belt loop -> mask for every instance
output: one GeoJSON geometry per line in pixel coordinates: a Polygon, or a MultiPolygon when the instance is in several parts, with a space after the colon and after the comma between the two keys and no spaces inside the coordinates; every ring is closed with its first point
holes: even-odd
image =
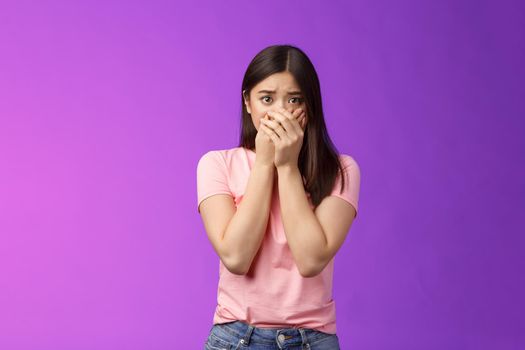
{"type": "Polygon", "coordinates": [[[307,337],[303,328],[298,328],[299,331],[301,335],[302,341],[302,349],[310,349],[310,343],[309,345],[307,337]]]}
{"type": "Polygon", "coordinates": [[[249,324],[247,324],[248,328],[245,334],[241,340],[241,344],[248,345],[253,331],[255,327],[249,324]]]}

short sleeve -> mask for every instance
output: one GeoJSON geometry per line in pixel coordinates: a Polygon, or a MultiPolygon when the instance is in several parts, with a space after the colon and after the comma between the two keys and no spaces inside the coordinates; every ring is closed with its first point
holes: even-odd
{"type": "Polygon", "coordinates": [[[330,195],[339,197],[347,201],[355,208],[356,212],[356,218],[358,210],[359,195],[360,189],[360,170],[359,166],[355,160],[350,156],[342,154],[340,158],[345,175],[345,186],[343,189],[342,193],[340,193],[341,187],[341,176],[339,170],[334,187],[330,195]]]}
{"type": "Polygon", "coordinates": [[[228,172],[225,160],[219,150],[213,150],[206,153],[199,159],[197,167],[197,209],[200,213],[200,205],[203,200],[215,194],[229,194],[233,196],[228,184],[228,172]]]}

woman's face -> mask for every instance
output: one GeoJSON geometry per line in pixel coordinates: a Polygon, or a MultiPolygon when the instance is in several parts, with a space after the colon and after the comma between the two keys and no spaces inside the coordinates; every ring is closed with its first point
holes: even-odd
{"type": "MultiPolygon", "coordinates": [[[[291,73],[286,71],[273,74],[260,82],[251,89],[249,96],[245,96],[244,102],[247,110],[251,115],[252,121],[257,130],[259,131],[260,119],[263,118],[268,110],[277,111],[280,106],[292,113],[298,108],[302,108],[306,112],[306,107],[303,96],[300,89],[291,73]]],[[[306,115],[306,123],[308,119],[308,115],[306,115]]]]}

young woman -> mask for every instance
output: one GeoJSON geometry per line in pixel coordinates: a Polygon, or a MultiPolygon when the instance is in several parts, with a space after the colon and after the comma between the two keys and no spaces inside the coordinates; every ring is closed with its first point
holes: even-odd
{"type": "Polygon", "coordinates": [[[350,155],[338,154],[328,135],[323,114],[318,76],[310,60],[301,49],[289,45],[274,45],[266,48],[257,54],[249,64],[242,83],[240,144],[236,148],[209,151],[200,158],[197,167],[198,208],[208,237],[220,259],[217,305],[205,349],[339,349],[336,322],[335,302],[332,298],[332,283],[334,256],[343,243],[357,212],[360,183],[360,167],[350,155]]]}

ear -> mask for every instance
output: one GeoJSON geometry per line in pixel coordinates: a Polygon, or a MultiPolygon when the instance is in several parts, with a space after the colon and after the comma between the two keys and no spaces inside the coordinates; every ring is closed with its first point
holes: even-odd
{"type": "Polygon", "coordinates": [[[246,90],[243,90],[242,92],[244,103],[246,107],[248,114],[251,114],[251,110],[250,105],[249,96],[246,92],[246,90]]]}

